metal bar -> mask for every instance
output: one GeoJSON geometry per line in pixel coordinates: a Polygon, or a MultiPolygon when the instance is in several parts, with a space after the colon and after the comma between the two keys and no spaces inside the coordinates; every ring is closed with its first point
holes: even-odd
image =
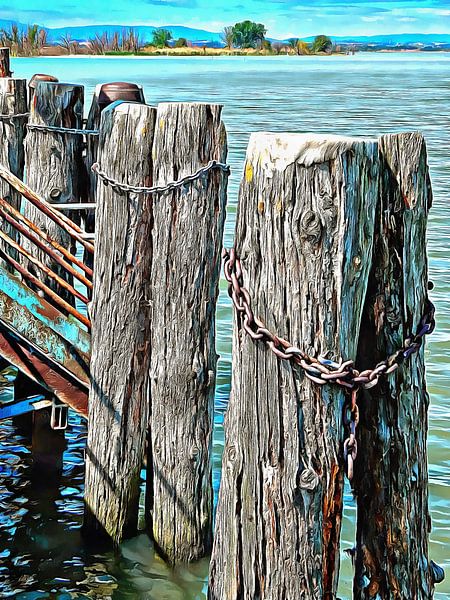
{"type": "Polygon", "coordinates": [[[46,293],[57,305],[76,318],[87,327],[91,329],[91,324],[89,319],[83,315],[72,306],[55,293],[53,290],[43,283],[36,277],[30,273],[14,259],[2,250],[0,250],[0,255],[8,262],[27,280],[46,293]]]}
{"type": "Polygon", "coordinates": [[[25,198],[29,201],[57,224],[73,238],[85,247],[89,252],[94,253],[94,246],[85,240],[81,235],[82,229],[62,213],[59,213],[52,208],[52,205],[38,195],[30,188],[6,168],[0,164],[0,176],[15,189],[25,198]]]}
{"type": "Polygon", "coordinates": [[[79,386],[85,389],[89,390],[89,380],[86,376],[86,380],[81,379],[73,372],[64,365],[57,361],[49,354],[45,352],[38,346],[26,337],[16,330],[8,323],[1,319],[0,320],[0,329],[7,331],[16,342],[20,341],[21,345],[24,349],[27,348],[40,358],[52,365],[53,368],[59,371],[67,378],[75,383],[79,386]]]}
{"type": "Polygon", "coordinates": [[[0,197],[0,206],[12,215],[13,215],[16,220],[23,223],[31,230],[57,250],[68,260],[84,271],[89,276],[92,278],[93,274],[93,270],[81,261],[67,249],[52,238],[38,227],[31,221],[12,206],[7,201],[0,197]]]}
{"type": "Polygon", "coordinates": [[[53,209],[60,210],[88,210],[90,209],[95,210],[97,206],[96,203],[56,203],[51,205],[53,209]]]}
{"type": "Polygon", "coordinates": [[[60,369],[59,365],[53,363],[25,340],[21,343],[18,336],[4,327],[4,325],[0,320],[0,353],[8,362],[16,367],[28,377],[56,396],[87,419],[87,412],[89,387],[76,382],[72,375],[60,369]]]}
{"type": "MultiPolygon", "coordinates": [[[[26,414],[42,407],[39,403],[45,400],[45,396],[41,395],[36,396],[31,396],[27,398],[21,400],[17,400],[10,403],[4,405],[0,405],[0,420],[26,414]]],[[[52,401],[46,401],[48,402],[47,406],[52,406],[52,401]]]]}
{"type": "Polygon", "coordinates": [[[78,367],[71,361],[72,357],[83,370],[90,360],[91,342],[89,333],[85,329],[77,320],[67,318],[54,303],[51,303],[30,288],[25,281],[21,281],[19,274],[14,275],[4,268],[0,267],[0,314],[2,319],[8,321],[17,331],[21,332],[29,338],[34,339],[49,353],[53,351],[59,352],[61,348],[59,338],[61,338],[70,350],[66,358],[70,363],[70,370],[74,371],[78,367]],[[40,334],[45,330],[45,335],[40,334]]]}
{"type": "Polygon", "coordinates": [[[92,290],[93,284],[83,274],[78,272],[73,266],[60,257],[54,250],[50,248],[44,243],[33,233],[29,231],[5,211],[0,204],[0,216],[13,226],[19,232],[30,240],[43,251],[65,269],[69,273],[76,278],[88,288],[92,290]]]}
{"type": "Polygon", "coordinates": [[[89,299],[74,288],[71,284],[55,273],[48,267],[38,259],[31,254],[6,234],[0,230],[0,239],[3,239],[5,242],[24,256],[32,263],[44,272],[48,276],[54,280],[59,285],[64,288],[81,301],[88,305],[89,299]]]}

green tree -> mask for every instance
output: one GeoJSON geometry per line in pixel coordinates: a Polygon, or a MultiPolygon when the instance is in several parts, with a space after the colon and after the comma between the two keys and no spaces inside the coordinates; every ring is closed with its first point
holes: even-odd
{"type": "Polygon", "coordinates": [[[312,50],[314,53],[323,52],[330,53],[332,49],[333,44],[331,38],[325,35],[317,35],[312,45],[312,50]]]}
{"type": "Polygon", "coordinates": [[[238,23],[233,26],[233,36],[232,40],[234,45],[241,48],[255,48],[260,46],[265,39],[266,29],[264,25],[260,23],[256,23],[248,20],[238,23]]]}
{"type": "Polygon", "coordinates": [[[172,40],[172,35],[170,31],[162,28],[154,30],[151,44],[158,48],[162,48],[167,47],[170,40],[172,40]]]}
{"type": "Polygon", "coordinates": [[[232,26],[228,26],[223,29],[223,31],[221,35],[222,40],[225,44],[225,46],[229,49],[233,49],[234,29],[232,26]]]}
{"type": "Polygon", "coordinates": [[[177,48],[187,47],[187,39],[185,38],[180,37],[180,38],[176,40],[175,45],[176,49],[177,48]]]}

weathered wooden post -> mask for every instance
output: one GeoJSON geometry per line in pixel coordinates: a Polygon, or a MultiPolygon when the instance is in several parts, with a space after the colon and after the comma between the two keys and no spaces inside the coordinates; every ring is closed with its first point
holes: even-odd
{"type": "MultiPolygon", "coordinates": [[[[114,102],[120,101],[145,103],[145,100],[142,86],[134,83],[120,82],[113,82],[97,85],[94,92],[86,124],[87,130],[95,130],[99,128],[102,111],[108,106],[114,102]]],[[[95,202],[97,185],[97,177],[91,170],[92,165],[97,161],[98,147],[98,136],[88,137],[87,144],[85,162],[89,178],[88,190],[86,196],[86,202],[95,202]]],[[[89,230],[95,231],[91,226],[89,230]]]]}
{"type": "MultiPolygon", "coordinates": [[[[24,139],[26,131],[27,115],[27,92],[25,79],[15,79],[8,77],[0,78],[0,164],[5,167],[15,175],[21,179],[23,178],[24,158],[24,139]]],[[[0,196],[16,209],[20,209],[21,203],[21,198],[19,193],[1,178],[0,180],[0,196]]],[[[0,218],[0,228],[11,237],[16,240],[16,231],[7,224],[4,220],[0,218]]],[[[0,247],[5,248],[2,240],[0,247]]]]}
{"type": "MultiPolygon", "coordinates": [[[[145,103],[142,86],[133,83],[119,82],[100,84],[96,86],[93,96],[86,124],[86,129],[92,131],[98,130],[102,111],[113,102],[117,101],[121,101],[145,103]]],[[[85,188],[83,192],[85,202],[90,202],[95,203],[96,199],[97,179],[96,175],[91,170],[92,165],[97,161],[98,149],[98,136],[87,136],[86,147],[86,151],[84,160],[86,168],[85,184],[85,188]]],[[[87,210],[82,212],[82,218],[84,222],[84,231],[91,233],[95,232],[95,214],[93,210],[87,210]]],[[[86,264],[91,264],[92,257],[89,253],[85,253],[85,260],[86,264]]]]}
{"type": "MultiPolygon", "coordinates": [[[[51,203],[71,203],[79,201],[79,187],[80,177],[83,171],[82,156],[82,135],[62,132],[58,128],[82,129],[84,86],[74,84],[39,81],[36,86],[32,104],[30,108],[29,129],[25,142],[25,168],[27,184],[44,199],[51,203]]],[[[26,203],[24,215],[59,243],[75,254],[75,248],[69,235],[64,232],[50,219],[30,203],[26,203]]],[[[48,256],[33,248],[33,254],[62,277],[68,279],[67,273],[56,265],[49,262],[48,256]]],[[[73,296],[44,276],[44,282],[53,289],[57,289],[60,296],[68,302],[73,304],[73,296]]],[[[23,245],[26,249],[30,249],[30,243],[24,238],[23,245]]]]}
{"type": "Polygon", "coordinates": [[[210,600],[265,599],[335,599],[339,559],[339,540],[343,490],[342,459],[344,391],[333,383],[321,385],[307,378],[304,370],[275,354],[302,357],[312,379],[320,375],[322,365],[307,358],[324,355],[333,360],[355,359],[360,322],[372,251],[374,214],[378,191],[378,152],[376,142],[342,137],[289,134],[254,134],[250,140],[240,192],[236,230],[236,253],[241,260],[244,291],[238,286],[239,272],[233,278],[234,295],[241,312],[234,322],[232,391],[225,424],[226,439],[209,584],[210,600]],[[254,341],[247,331],[262,339],[254,341]],[[250,302],[255,318],[246,307],[250,302]],[[275,335],[268,337],[265,328],[275,335]]]}
{"type": "Polygon", "coordinates": [[[2,47],[0,50],[0,78],[8,78],[12,76],[12,72],[10,68],[10,48],[6,47],[2,47]]]}
{"type": "MultiPolygon", "coordinates": [[[[97,193],[97,223],[93,302],[91,311],[92,323],[91,391],[89,401],[89,426],[87,446],[85,496],[85,533],[105,532],[117,543],[123,538],[135,532],[137,526],[140,471],[142,467],[149,418],[148,377],[150,354],[150,317],[149,312],[152,253],[152,196],[119,193],[111,186],[106,187],[100,180],[97,193]]],[[[152,176],[152,147],[156,109],[143,105],[122,103],[104,110],[102,115],[101,130],[99,142],[99,164],[104,171],[121,181],[134,185],[150,185],[152,176]]]]}
{"type": "MultiPolygon", "coordinates": [[[[439,568],[428,559],[428,539],[430,528],[427,488],[427,414],[429,399],[426,391],[423,347],[419,352],[405,359],[405,363],[389,378],[361,394],[359,401],[358,454],[353,485],[357,497],[358,515],[354,589],[354,597],[358,600],[374,598],[384,599],[423,600],[432,598],[434,584],[441,576],[439,568]]],[[[376,213],[376,232],[368,294],[365,305],[358,361],[362,367],[373,364],[395,352],[404,345],[404,340],[421,329],[421,319],[428,310],[427,295],[426,224],[432,197],[424,139],[417,132],[380,137],[381,178],[380,195],[376,213]]]]}
{"type": "Polygon", "coordinates": [[[29,106],[32,106],[35,90],[39,82],[59,82],[58,78],[51,75],[38,73],[33,75],[29,82],[28,86],[29,90],[29,106]]]}
{"type": "Polygon", "coordinates": [[[214,319],[219,277],[220,251],[225,213],[226,175],[213,161],[223,163],[226,153],[226,135],[220,119],[221,107],[207,104],[169,104],[160,106],[157,113],[146,105],[122,103],[108,107],[102,114],[98,174],[125,183],[162,186],[195,174],[191,180],[151,195],[129,193],[120,195],[118,186],[98,183],[91,370],[92,384],[89,405],[89,429],[87,456],[85,531],[104,531],[117,543],[136,529],[140,469],[143,463],[145,437],[148,443],[147,498],[147,518],[158,549],[171,562],[192,560],[207,553],[211,545],[212,493],[210,452],[216,357],[214,343],[214,319]]]}
{"type": "MultiPolygon", "coordinates": [[[[215,314],[220,268],[220,258],[225,214],[227,175],[220,169],[212,170],[185,186],[158,196],[153,204],[153,251],[151,303],[152,312],[151,343],[152,352],[150,389],[151,411],[148,448],[146,497],[151,533],[159,550],[170,563],[195,560],[207,554],[211,549],[212,535],[212,488],[211,455],[215,379],[217,358],[215,348],[215,314]]],[[[221,119],[222,106],[203,104],[159,104],[153,150],[154,185],[162,185],[192,174],[212,161],[225,162],[227,150],[225,129],[221,119]]]]}

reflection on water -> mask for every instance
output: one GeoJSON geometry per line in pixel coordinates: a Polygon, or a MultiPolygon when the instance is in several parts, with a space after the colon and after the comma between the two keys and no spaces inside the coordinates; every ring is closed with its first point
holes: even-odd
{"type": "MultiPolygon", "coordinates": [[[[151,542],[145,534],[124,543],[117,553],[106,547],[88,545],[81,537],[83,507],[82,496],[84,469],[83,456],[87,429],[77,416],[71,415],[65,443],[62,437],[59,441],[62,460],[50,460],[48,449],[34,440],[33,453],[29,436],[19,431],[10,421],[5,421],[0,429],[1,479],[2,483],[0,512],[0,597],[21,599],[36,598],[139,598],[151,600],[192,600],[203,597],[208,567],[207,560],[188,567],[172,570],[151,550],[151,542]]],[[[53,439],[53,448],[58,445],[58,439],[53,439]]]]}
{"type": "MultiPolygon", "coordinates": [[[[410,55],[362,55],[353,57],[299,58],[294,57],[186,59],[15,59],[12,66],[17,76],[29,77],[36,72],[45,72],[86,85],[87,99],[98,82],[124,80],[142,83],[148,102],[204,100],[223,103],[229,138],[229,159],[232,169],[225,240],[228,246],[232,241],[238,184],[249,136],[252,131],[303,131],[372,136],[392,131],[422,130],[427,140],[434,194],[429,230],[430,277],[436,284],[431,296],[437,307],[437,332],[427,342],[427,369],[431,406],[429,416],[430,506],[433,523],[430,551],[431,558],[447,569],[447,580],[437,588],[437,600],[450,598],[450,436],[448,422],[450,412],[449,385],[450,293],[450,205],[447,198],[450,187],[450,130],[448,126],[450,99],[450,54],[421,54],[410,55]]],[[[0,427],[0,597],[24,599],[47,598],[80,598],[205,599],[207,561],[172,572],[151,550],[150,541],[143,535],[124,543],[119,552],[113,553],[111,549],[87,547],[81,536],[83,469],[83,452],[86,436],[85,425],[72,414],[61,469],[56,465],[43,478],[33,465],[30,440],[7,420],[0,427]]],[[[231,310],[226,293],[226,283],[222,280],[217,317],[217,348],[221,357],[217,382],[213,464],[216,495],[220,477],[220,459],[223,446],[223,416],[229,395],[231,310]]],[[[355,507],[347,488],[343,526],[343,548],[353,546],[355,507]]],[[[351,566],[349,558],[342,553],[340,598],[351,599],[351,566]]]]}

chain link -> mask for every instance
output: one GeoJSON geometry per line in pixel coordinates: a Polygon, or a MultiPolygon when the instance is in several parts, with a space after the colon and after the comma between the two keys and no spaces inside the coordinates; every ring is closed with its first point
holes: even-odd
{"type": "Polygon", "coordinates": [[[34,130],[44,132],[67,134],[72,135],[99,136],[99,130],[93,130],[73,128],[68,128],[55,126],[51,126],[38,124],[28,124],[27,127],[30,130],[34,130]]]}
{"type": "Polygon", "coordinates": [[[205,166],[198,169],[195,173],[164,185],[150,187],[130,185],[119,181],[107,175],[100,167],[97,162],[92,165],[91,169],[102,181],[106,185],[110,185],[115,191],[128,193],[147,194],[161,194],[184,186],[194,181],[199,179],[204,175],[215,169],[221,170],[227,175],[231,174],[229,165],[213,160],[205,166]]]}
{"type": "Polygon", "coordinates": [[[30,113],[20,113],[16,114],[9,114],[11,115],[5,114],[1,114],[0,117],[0,121],[5,121],[29,117],[30,113]]]}
{"type": "Polygon", "coordinates": [[[313,357],[267,329],[264,325],[253,313],[249,291],[242,285],[242,272],[241,263],[234,250],[224,249],[222,253],[225,277],[229,285],[228,292],[236,310],[241,318],[242,327],[252,340],[264,342],[278,358],[292,362],[300,366],[308,379],[320,386],[330,383],[338,385],[351,394],[351,399],[344,406],[344,423],[349,429],[349,436],[344,443],[344,456],[347,476],[350,481],[353,476],[353,464],[357,456],[356,428],[359,421],[359,411],[357,403],[357,395],[359,388],[369,389],[377,385],[380,379],[394,372],[405,360],[418,351],[422,344],[424,336],[432,333],[435,327],[435,308],[428,298],[426,310],[418,326],[417,333],[406,338],[403,347],[371,369],[360,372],[354,368],[354,363],[351,359],[337,362],[326,358],[327,354],[313,357]]]}

